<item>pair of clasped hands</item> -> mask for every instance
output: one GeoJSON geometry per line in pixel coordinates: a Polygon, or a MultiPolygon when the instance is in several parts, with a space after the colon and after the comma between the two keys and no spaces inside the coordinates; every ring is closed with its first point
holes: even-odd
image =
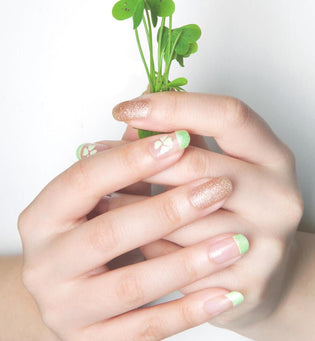
{"type": "Polygon", "coordinates": [[[77,153],[80,160],[49,183],[19,217],[19,230],[23,243],[24,256],[23,283],[37,302],[44,323],[62,340],[138,340],[160,340],[205,322],[237,331],[254,324],[271,315],[278,305],[284,275],[290,264],[290,256],[294,247],[294,236],[303,213],[303,204],[296,179],[294,154],[273,132],[264,120],[242,101],[231,97],[203,94],[168,92],[170,93],[147,94],[116,106],[113,111],[114,118],[130,125],[121,141],[105,141],[79,146],[77,153]],[[139,248],[147,260],[113,268],[109,266],[118,257],[139,248]],[[184,294],[183,298],[153,306],[144,305],[178,289],[184,294]],[[157,131],[172,132],[139,140],[136,130],[131,127],[157,131]],[[213,136],[224,153],[216,153],[207,148],[202,136],[213,136]],[[166,191],[154,196],[149,195],[149,184],[163,185],[166,191]]]}

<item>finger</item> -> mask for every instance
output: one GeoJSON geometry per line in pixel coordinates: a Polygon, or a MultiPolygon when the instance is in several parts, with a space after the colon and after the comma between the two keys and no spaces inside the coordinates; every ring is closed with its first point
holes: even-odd
{"type": "MultiPolygon", "coordinates": [[[[179,250],[171,254],[115,270],[99,276],[86,279],[80,282],[80,292],[88,293],[79,300],[79,304],[85,307],[80,318],[88,324],[106,319],[131,310],[148,303],[198,280],[217,272],[233,264],[243,256],[248,250],[248,241],[245,236],[241,235],[230,234],[207,240],[199,244],[179,250]],[[101,289],[106,287],[106,292],[101,289]],[[102,297],[99,296],[102,291],[102,297]]],[[[73,293],[75,296],[77,290],[75,287],[73,293]]]]}
{"type": "Polygon", "coordinates": [[[97,205],[88,215],[88,220],[92,220],[91,219],[107,212],[115,209],[121,207],[137,202],[139,202],[148,198],[148,196],[131,194],[127,194],[119,192],[116,192],[104,197],[97,205]]]}
{"type": "Polygon", "coordinates": [[[100,340],[104,340],[104,335],[110,335],[113,340],[121,341],[138,340],[160,340],[206,322],[240,304],[244,299],[242,294],[235,292],[231,293],[227,290],[219,288],[212,288],[191,294],[179,299],[152,307],[149,307],[133,311],[111,319],[107,321],[99,323],[85,329],[84,332],[86,339],[100,340]],[[123,331],[120,326],[124,326],[123,331]]]}
{"type": "Polygon", "coordinates": [[[171,131],[175,129],[188,129],[191,133],[206,136],[213,136],[223,151],[228,155],[254,163],[262,164],[279,163],[279,158],[283,160],[283,151],[288,149],[283,143],[273,132],[266,122],[247,105],[238,99],[231,97],[205,94],[170,92],[148,94],[131,101],[120,104],[114,108],[113,113],[115,118],[142,129],[154,129],[154,131],[171,131]]]}
{"type": "Polygon", "coordinates": [[[232,183],[226,178],[209,179],[203,179],[142,201],[131,204],[106,213],[82,224],[77,228],[58,236],[58,242],[51,245],[51,249],[48,253],[57,255],[53,261],[59,275],[68,277],[77,276],[103,264],[124,253],[153,241],[160,239],[182,226],[197,219],[207,215],[221,207],[232,191],[232,183]],[[60,268],[60,264],[67,265],[60,268]]]}
{"type": "Polygon", "coordinates": [[[224,209],[250,217],[254,219],[261,214],[262,207],[268,208],[267,202],[261,200],[262,195],[258,196],[252,195],[250,203],[252,209],[248,210],[248,205],[243,204],[248,203],[249,194],[253,194],[259,192],[267,197],[270,197],[270,186],[263,186],[274,182],[274,178],[272,172],[267,172],[260,166],[247,163],[241,160],[198,148],[194,147],[189,147],[181,160],[167,169],[145,180],[150,183],[165,186],[178,186],[196,179],[207,177],[215,177],[223,175],[229,178],[235,184],[233,194],[229,200],[224,205],[224,209]],[[177,174],[181,174],[180,178],[177,174]]]}
{"type": "Polygon", "coordinates": [[[183,248],[175,243],[171,242],[167,240],[161,239],[145,245],[141,246],[140,249],[142,253],[146,259],[151,259],[169,254],[179,250],[183,248]]]}
{"type": "MultiPolygon", "coordinates": [[[[189,136],[187,132],[182,131],[176,133],[150,137],[99,153],[76,163],[52,181],[33,202],[28,212],[32,216],[42,217],[37,224],[44,233],[55,233],[56,226],[72,226],[82,217],[86,215],[94,208],[104,195],[117,191],[161,171],[176,162],[182,155],[189,142],[189,136]]],[[[31,230],[33,223],[29,222],[31,230]]]]}
{"type": "Polygon", "coordinates": [[[186,151],[181,160],[170,167],[157,174],[156,174],[144,181],[155,184],[171,186],[176,186],[204,177],[215,177],[223,175],[230,177],[235,180],[237,174],[237,181],[240,181],[240,175],[246,174],[248,172],[253,172],[253,167],[244,161],[233,158],[210,151],[195,147],[190,146],[186,151]]]}
{"type": "MultiPolygon", "coordinates": [[[[102,141],[91,144],[87,143],[80,146],[77,150],[77,156],[78,160],[88,158],[102,151],[118,147],[129,143],[131,141],[123,140],[121,141],[102,141]]],[[[147,183],[143,182],[139,182],[128,186],[120,190],[121,193],[129,193],[141,195],[151,195],[151,185],[147,183]]]]}
{"type": "MultiPolygon", "coordinates": [[[[139,139],[138,133],[138,129],[135,128],[129,125],[128,125],[124,134],[122,138],[123,141],[134,141],[139,139]]],[[[208,149],[208,146],[204,138],[204,137],[197,135],[191,135],[191,141],[190,145],[205,149],[208,149]]]]}

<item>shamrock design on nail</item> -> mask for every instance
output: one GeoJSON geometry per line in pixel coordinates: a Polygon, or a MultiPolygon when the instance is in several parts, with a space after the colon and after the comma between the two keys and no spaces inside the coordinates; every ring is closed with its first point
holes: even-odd
{"type": "Polygon", "coordinates": [[[92,144],[85,146],[82,151],[82,157],[86,157],[86,158],[91,156],[97,153],[96,146],[95,144],[92,144]]]}
{"type": "Polygon", "coordinates": [[[159,150],[160,148],[160,155],[162,155],[166,153],[173,147],[173,143],[172,138],[167,135],[162,137],[157,141],[155,142],[154,147],[155,150],[159,150]]]}

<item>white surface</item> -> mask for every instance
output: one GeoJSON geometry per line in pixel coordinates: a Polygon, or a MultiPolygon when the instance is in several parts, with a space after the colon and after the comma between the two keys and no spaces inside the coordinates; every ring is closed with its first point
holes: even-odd
{"type": "MultiPolygon", "coordinates": [[[[103,139],[119,139],[124,129],[123,125],[115,122],[111,116],[111,109],[117,102],[140,95],[147,82],[129,23],[118,23],[111,18],[111,8],[115,0],[31,0],[1,0],[0,5],[0,101],[1,125],[0,143],[2,151],[0,177],[2,215],[0,253],[11,253],[20,251],[20,242],[16,227],[16,220],[19,213],[51,179],[75,161],[75,148],[83,142],[91,142],[103,139]]],[[[315,23],[314,18],[315,2],[311,0],[267,0],[263,1],[241,0],[200,0],[194,1],[178,0],[175,24],[198,23],[202,27],[203,36],[200,42],[200,52],[189,60],[184,70],[177,68],[173,75],[187,75],[190,82],[187,89],[191,91],[218,93],[237,97],[245,101],[263,117],[296,154],[299,179],[305,201],[305,222],[314,227],[315,216],[314,203],[314,184],[315,164],[313,154],[314,149],[315,105],[315,47],[314,43],[315,23]]],[[[245,340],[233,334],[206,326],[175,336],[169,340],[245,340]]]]}

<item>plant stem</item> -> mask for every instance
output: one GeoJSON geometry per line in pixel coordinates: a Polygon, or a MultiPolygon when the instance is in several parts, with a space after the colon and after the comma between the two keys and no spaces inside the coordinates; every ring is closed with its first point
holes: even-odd
{"type": "MultiPolygon", "coordinates": [[[[146,8],[145,10],[147,18],[149,32],[148,37],[149,46],[150,54],[150,68],[151,78],[155,85],[155,68],[153,50],[153,41],[152,30],[152,26],[148,9],[146,8]]],[[[150,89],[150,92],[154,92],[155,91],[155,87],[150,89]]]]}
{"type": "Polygon", "coordinates": [[[172,60],[171,51],[172,33],[172,16],[170,16],[169,19],[169,31],[168,40],[167,55],[169,59],[165,64],[165,72],[163,78],[163,83],[164,85],[168,84],[169,80],[169,72],[172,60]]]}
{"type": "Polygon", "coordinates": [[[168,57],[169,57],[164,75],[164,80],[165,84],[168,84],[169,80],[169,73],[172,61],[173,54],[174,54],[177,43],[181,35],[181,33],[179,33],[174,43],[173,44],[172,48],[168,57]]]}
{"type": "Polygon", "coordinates": [[[161,91],[162,81],[162,71],[163,57],[164,57],[162,54],[162,42],[163,32],[165,24],[166,18],[162,18],[158,40],[158,70],[157,83],[158,87],[156,90],[157,92],[161,91]]]}
{"type": "Polygon", "coordinates": [[[135,29],[135,33],[138,46],[141,57],[147,74],[150,86],[151,89],[153,86],[153,85],[150,74],[146,61],[144,55],[141,45],[139,37],[138,29],[135,29]]]}

